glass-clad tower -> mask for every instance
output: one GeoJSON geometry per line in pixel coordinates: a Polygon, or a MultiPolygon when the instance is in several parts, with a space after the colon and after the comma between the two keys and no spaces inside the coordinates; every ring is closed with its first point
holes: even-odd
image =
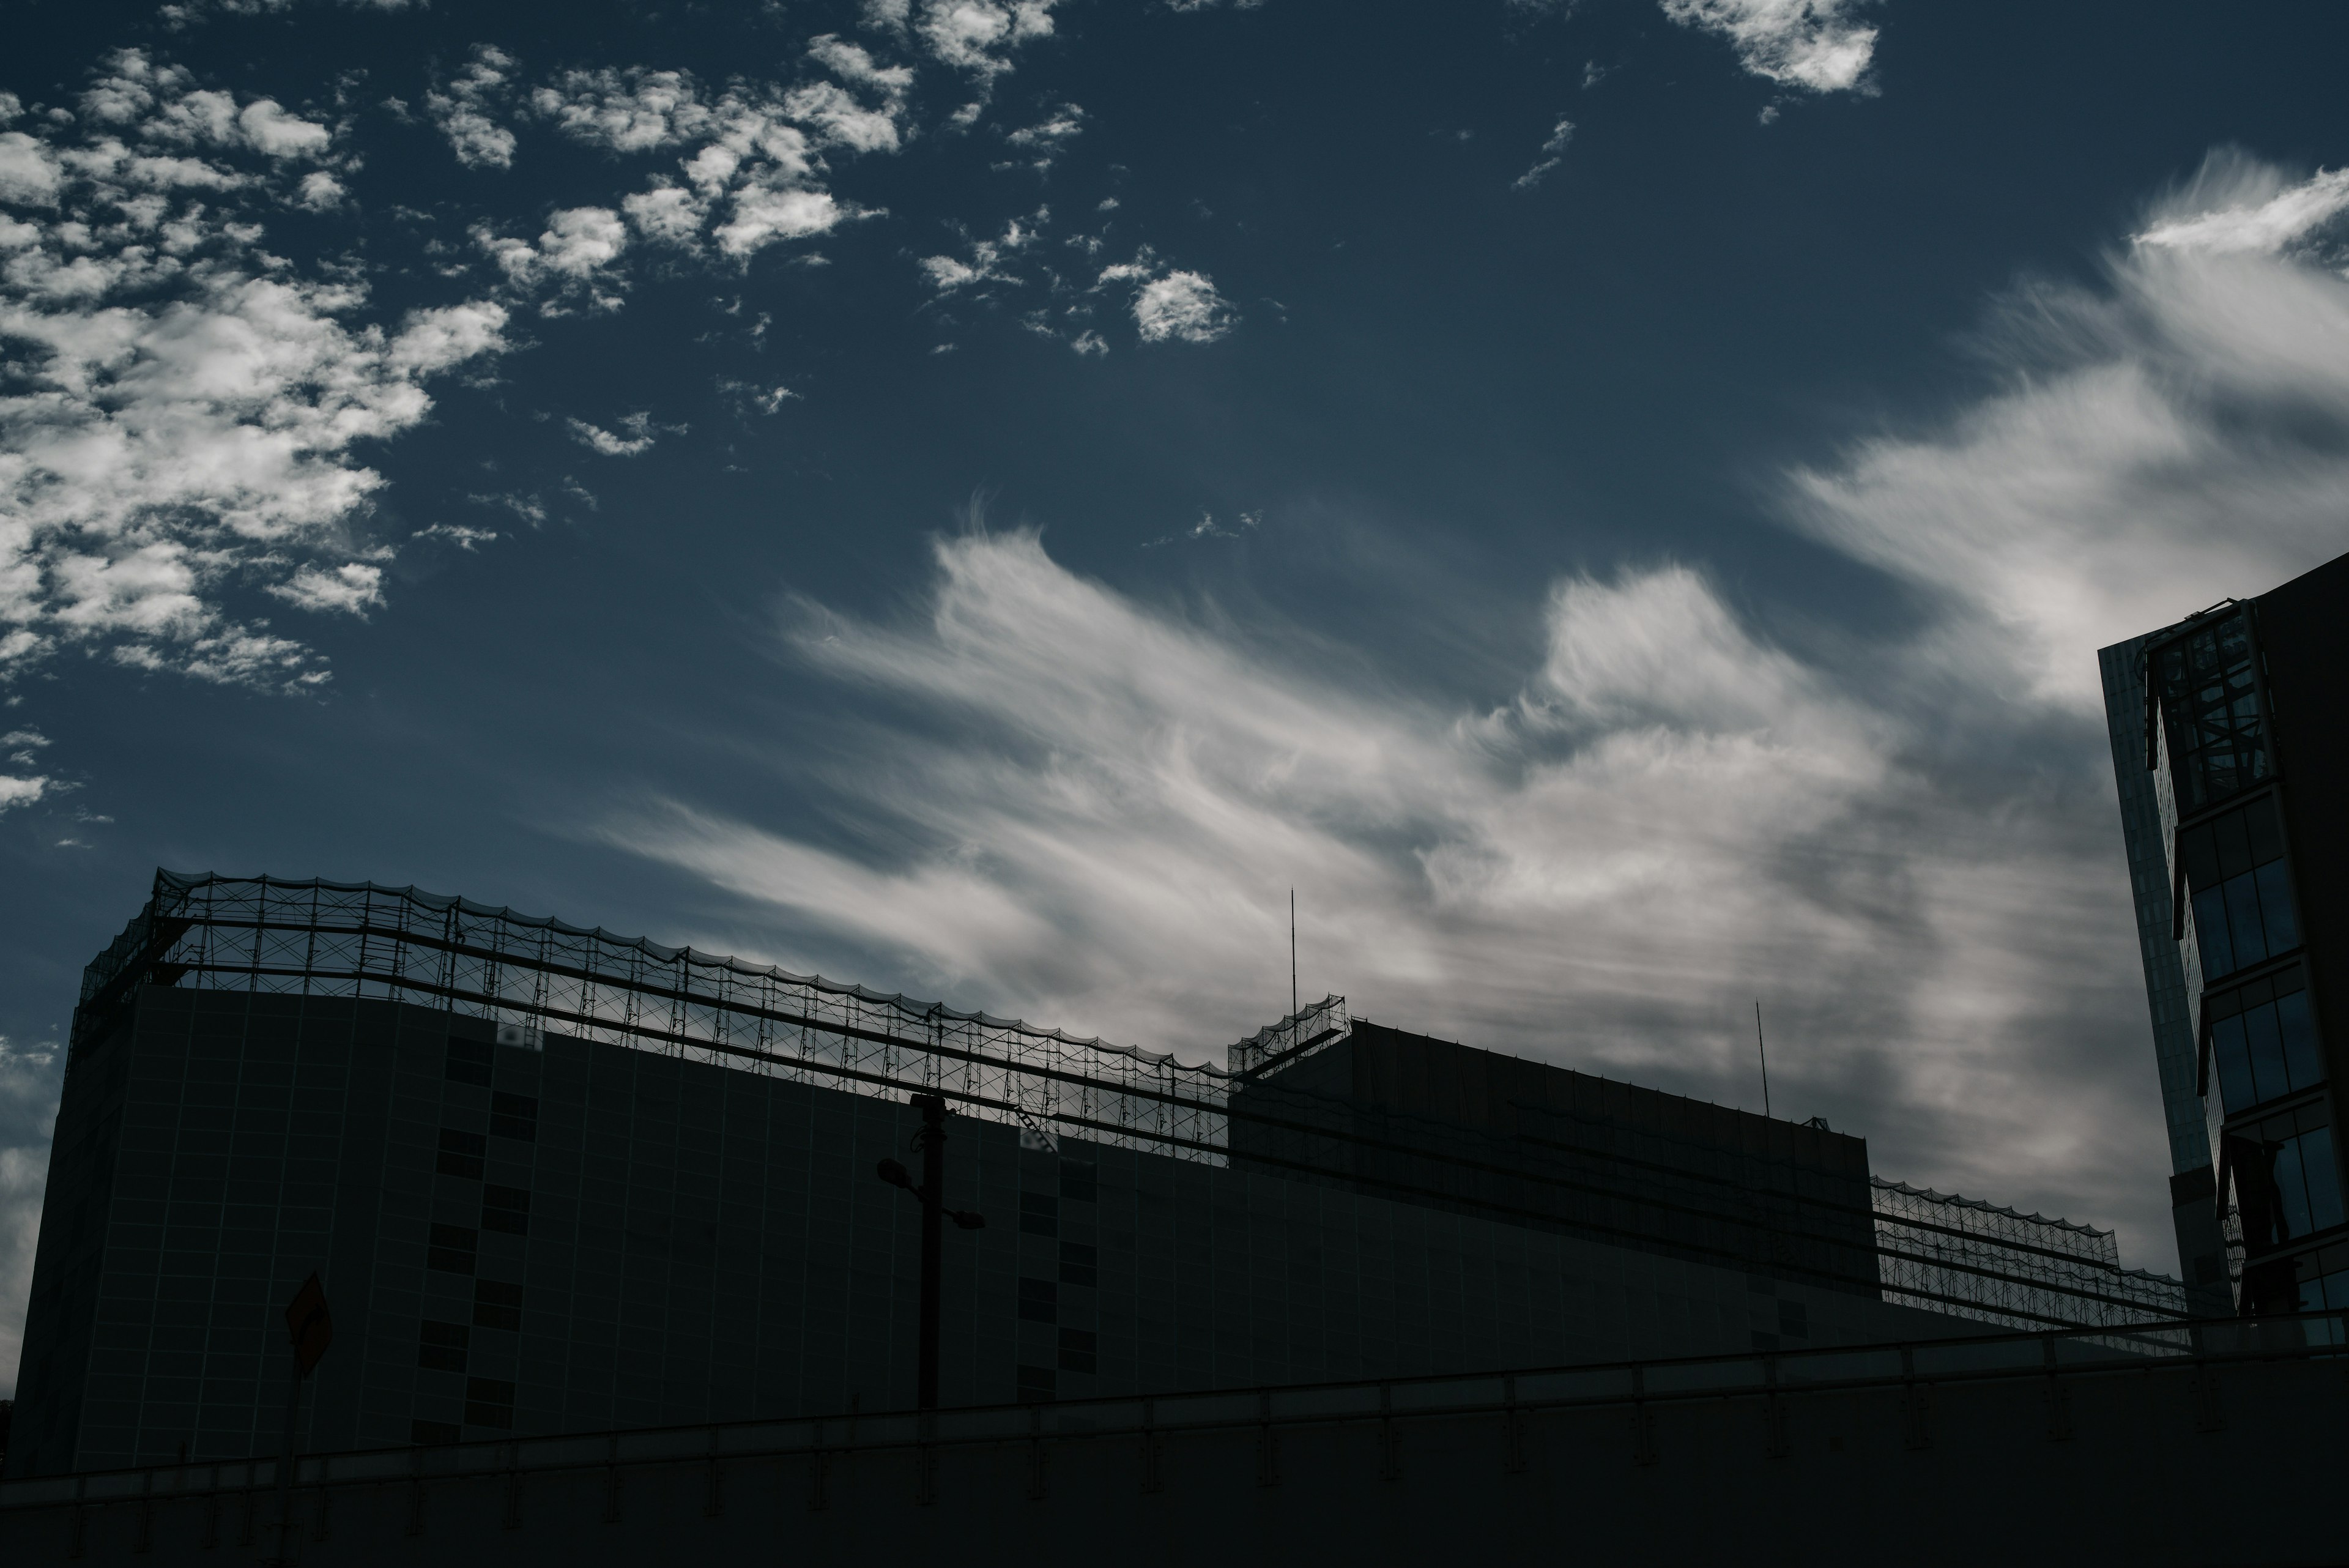
{"type": "Polygon", "coordinates": [[[2349,556],[2251,600],[2229,600],[2171,626],[2102,650],[2104,683],[2173,1159],[2172,1197],[2184,1274],[2212,1309],[2271,1314],[2349,1303],[2349,1254],[2336,1096],[2349,1026],[2349,826],[2336,804],[2349,779],[2349,624],[2338,611],[2349,588],[2349,556]]]}

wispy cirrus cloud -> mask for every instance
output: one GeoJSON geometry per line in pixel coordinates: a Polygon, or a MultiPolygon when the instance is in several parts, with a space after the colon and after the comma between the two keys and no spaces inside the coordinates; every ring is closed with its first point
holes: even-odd
{"type": "Polygon", "coordinates": [[[2098,286],[2030,282],[2013,290],[1986,327],[1982,348],[2001,384],[1936,431],[1863,440],[1837,464],[1795,474],[1791,507],[1798,526],[1903,579],[1951,611],[1946,656],[1963,669],[2020,670],[2033,692],[2085,712],[2100,701],[2094,649],[2163,624],[2225,592],[2256,593],[2349,546],[2339,498],[2349,492],[2349,286],[2337,268],[2348,202],[2338,172],[2299,178],[2235,152],[2219,152],[2195,178],[2153,205],[2137,234],[2108,257],[2098,286]]]}
{"type": "Polygon", "coordinates": [[[1543,156],[1512,182],[1515,189],[1530,190],[1537,186],[1547,174],[1559,166],[1576,129],[1571,120],[1562,117],[1556,121],[1548,137],[1539,149],[1543,156]]]}
{"type": "Polygon", "coordinates": [[[2257,592],[2340,551],[2349,462],[2349,285],[2333,267],[2332,185],[2224,155],[2151,210],[2095,287],[2025,286],[1984,331],[1992,384],[1921,431],[1859,439],[1835,462],[1788,474],[1782,498],[1790,524],[1916,587],[1920,617],[1895,633],[1780,622],[1794,637],[1766,637],[1703,570],[1663,561],[1557,579],[1538,605],[1538,654],[1499,702],[1384,670],[1377,647],[1325,648],[1239,610],[1147,604],[1063,568],[1027,533],[944,540],[926,600],[900,621],[869,621],[797,604],[784,642],[794,664],[866,696],[864,726],[781,764],[804,797],[838,805],[822,843],[681,799],[610,817],[602,836],[730,889],[792,961],[854,965],[910,986],[1200,1057],[1283,1008],[1286,888],[1300,888],[1307,975],[1383,1020],[1748,1104],[1753,1000],[1770,1010],[1777,1100],[1869,1136],[1879,1169],[2002,1200],[2119,1222],[2132,1262],[2172,1266],[2127,879],[2117,855],[2094,649],[2231,592],[2257,592]]]}

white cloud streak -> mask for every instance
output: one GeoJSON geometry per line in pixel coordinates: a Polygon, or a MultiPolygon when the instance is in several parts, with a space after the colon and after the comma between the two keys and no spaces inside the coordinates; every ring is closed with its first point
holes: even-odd
{"type": "Polygon", "coordinates": [[[944,541],[928,601],[901,624],[864,623],[800,605],[788,640],[795,659],[864,695],[868,728],[785,765],[836,826],[822,844],[678,802],[609,819],[606,838],[704,877],[764,914],[790,961],[858,965],[888,982],[1200,1057],[1285,1006],[1284,890],[1301,889],[1308,977],[1381,1020],[1750,1104],[1753,998],[1770,1008],[1778,1102],[1868,1135],[1887,1173],[2121,1226],[2132,1262],[2173,1267],[2127,877],[2118,857],[2093,649],[2230,592],[2257,592],[2339,551],[2349,466],[2349,284],[2323,263],[2326,216],[2328,185],[2223,157],[2152,213],[2095,290],[2029,289],[1987,339],[2013,374],[1926,432],[1859,441],[1837,463],[1788,477],[1794,524],[1917,587],[1929,613],[1891,638],[1805,634],[1807,658],[1758,634],[1702,572],[1671,563],[1557,582],[1541,610],[1541,655],[1500,704],[1402,694],[1371,649],[1321,649],[1228,613],[1145,607],[1052,563],[1031,534],[944,541]]]}
{"type": "Polygon", "coordinates": [[[1522,190],[1535,189],[1547,174],[1560,165],[1576,128],[1571,120],[1560,117],[1556,122],[1549,136],[1539,150],[1544,156],[1513,182],[1513,188],[1522,190]]]}

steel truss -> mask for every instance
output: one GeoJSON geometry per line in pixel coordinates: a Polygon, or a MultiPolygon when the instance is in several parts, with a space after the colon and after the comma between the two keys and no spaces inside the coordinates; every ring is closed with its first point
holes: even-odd
{"type": "Polygon", "coordinates": [[[2090,1328],[2188,1315],[2184,1285],[2174,1278],[2120,1267],[2115,1232],[1874,1177],[1870,1179],[1885,1299],[2010,1326],[2036,1328],[2057,1317],[2090,1328]]]}
{"type": "MultiPolygon", "coordinates": [[[[959,1114],[1020,1127],[1024,1138],[1050,1143],[1060,1135],[1201,1164],[1229,1165],[1232,1116],[1331,1141],[1303,1160],[1249,1154],[1249,1163],[1323,1177],[1346,1168],[1338,1144],[1371,1141],[1303,1116],[1263,1082],[1268,1070],[1342,1042],[1352,1029],[1344,998],[1332,995],[1230,1047],[1220,1067],[905,997],[418,890],[361,883],[159,873],[149,905],[86,970],[68,1064],[108,1033],[142,984],[401,1002],[491,1022],[502,1038],[530,1045],[550,1033],[870,1096],[917,1091],[942,1095],[959,1114]],[[1248,1109],[1233,1110],[1237,1091],[1252,1091],[1248,1109]]],[[[2020,1326],[2090,1325],[2187,1314],[2178,1282],[2119,1268],[2111,1234],[1874,1179],[1878,1267],[1887,1299],[2020,1326]]],[[[1536,1179],[1609,1198],[1623,1192],[1526,1152],[1463,1145],[1444,1154],[1416,1143],[1408,1152],[1425,1167],[1536,1179]]],[[[1540,1217],[1464,1194],[1442,1179],[1423,1188],[1389,1179],[1375,1184],[1403,1199],[1463,1204],[1518,1223],[1540,1217]]],[[[1650,1208],[1720,1218],[1712,1204],[1670,1197],[1639,1159],[1617,1162],[1650,1208]]],[[[1841,1241],[1790,1213],[1775,1223],[1791,1236],[1841,1241]]],[[[1823,1200],[1789,1193],[1786,1200],[1831,1222],[1823,1200]]],[[[1638,1246],[1640,1238],[1584,1224],[1598,1238],[1638,1246]]],[[[1671,1171],[1680,1182],[1723,1184],[1723,1179],[1671,1171]]],[[[1745,1266],[1725,1253],[1716,1266],[1745,1266]]]]}
{"type": "MultiPolygon", "coordinates": [[[[202,988],[404,1002],[486,1020],[526,1042],[550,1032],[790,1079],[871,1094],[898,1089],[942,1094],[964,1115],[1199,1161],[1223,1163],[1230,1071],[908,998],[399,887],[158,872],[150,905],[86,971],[73,1048],[100,1036],[136,986],[192,981],[202,988]]],[[[1344,1000],[1332,995],[1267,1034],[1328,1041],[1349,1029],[1344,1000]]]]}

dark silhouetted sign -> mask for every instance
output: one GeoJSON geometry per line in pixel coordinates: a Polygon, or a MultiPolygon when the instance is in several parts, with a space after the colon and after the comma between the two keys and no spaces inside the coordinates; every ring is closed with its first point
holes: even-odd
{"type": "Polygon", "coordinates": [[[331,1316],[318,1275],[314,1272],[305,1281],[287,1308],[285,1316],[294,1354],[303,1376],[309,1375],[330,1345],[333,1333],[331,1316]]]}

